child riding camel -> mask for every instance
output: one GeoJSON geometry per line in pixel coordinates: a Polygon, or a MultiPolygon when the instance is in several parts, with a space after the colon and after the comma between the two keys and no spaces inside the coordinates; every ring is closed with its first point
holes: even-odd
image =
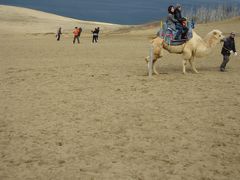
{"type": "Polygon", "coordinates": [[[186,18],[182,17],[181,5],[177,5],[174,11],[174,17],[177,21],[176,25],[177,33],[175,38],[176,40],[187,39],[187,36],[186,38],[189,29],[188,28],[186,22],[186,18]]]}

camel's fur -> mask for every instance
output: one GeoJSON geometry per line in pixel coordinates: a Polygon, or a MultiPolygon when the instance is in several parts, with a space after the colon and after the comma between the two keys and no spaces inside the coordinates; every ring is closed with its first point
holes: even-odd
{"type": "MultiPolygon", "coordinates": [[[[164,40],[159,37],[154,38],[151,42],[152,45],[154,50],[153,55],[153,72],[156,74],[160,74],[156,71],[155,64],[158,59],[162,57],[163,49],[167,50],[170,53],[182,54],[183,56],[183,73],[186,74],[186,66],[187,62],[189,62],[192,68],[195,73],[199,73],[198,72],[195,66],[194,59],[196,57],[201,57],[205,56],[211,52],[212,48],[214,48],[224,37],[221,31],[217,30],[214,30],[209,33],[208,33],[204,39],[203,39],[198,35],[194,32],[193,33],[193,38],[188,41],[184,44],[179,46],[170,46],[164,42],[164,40]]],[[[149,62],[149,57],[150,56],[146,57],[146,61],[149,62]]]]}

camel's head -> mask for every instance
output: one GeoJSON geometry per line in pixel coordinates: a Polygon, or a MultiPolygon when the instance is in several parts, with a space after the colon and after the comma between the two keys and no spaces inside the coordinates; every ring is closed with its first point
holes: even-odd
{"type": "Polygon", "coordinates": [[[212,37],[218,41],[219,42],[221,42],[224,38],[223,33],[219,30],[214,30],[210,33],[212,33],[212,37]]]}
{"type": "Polygon", "coordinates": [[[209,33],[208,34],[205,39],[207,42],[209,46],[209,47],[213,47],[215,46],[222,41],[224,37],[221,31],[217,30],[214,30],[209,33]]]}

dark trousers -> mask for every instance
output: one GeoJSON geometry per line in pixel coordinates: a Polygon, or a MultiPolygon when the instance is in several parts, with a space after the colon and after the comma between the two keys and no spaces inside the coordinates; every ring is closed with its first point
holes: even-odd
{"type": "Polygon", "coordinates": [[[96,42],[96,44],[98,40],[98,36],[94,35],[93,34],[92,43],[96,42]]]}
{"type": "Polygon", "coordinates": [[[183,39],[187,39],[187,34],[189,30],[188,27],[184,26],[186,27],[183,27],[183,31],[181,39],[182,38],[183,39]]]}
{"type": "Polygon", "coordinates": [[[225,70],[225,68],[227,64],[229,61],[229,55],[223,55],[223,61],[220,67],[220,70],[225,70]]]}
{"type": "Polygon", "coordinates": [[[57,41],[59,41],[60,40],[60,36],[62,35],[58,34],[57,35],[57,41]]]}
{"type": "Polygon", "coordinates": [[[179,22],[178,24],[177,22],[176,27],[177,32],[175,38],[176,40],[180,40],[183,32],[183,28],[181,24],[179,22]]]}
{"type": "Polygon", "coordinates": [[[74,45],[76,40],[77,38],[78,43],[80,43],[79,36],[74,36],[73,43],[74,45]]]}
{"type": "Polygon", "coordinates": [[[177,40],[186,39],[187,38],[187,34],[189,30],[188,27],[184,26],[183,28],[183,25],[179,23],[178,24],[177,22],[176,27],[177,32],[175,38],[177,40]]]}

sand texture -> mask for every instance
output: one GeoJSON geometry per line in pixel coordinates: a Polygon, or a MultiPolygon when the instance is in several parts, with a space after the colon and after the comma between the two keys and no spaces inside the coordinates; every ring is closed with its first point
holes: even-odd
{"type": "MultiPolygon", "coordinates": [[[[220,43],[210,56],[195,61],[200,74],[194,74],[188,69],[188,75],[182,75],[182,56],[165,53],[164,57],[158,65],[158,70],[162,73],[152,78],[147,77],[147,67],[143,57],[148,56],[149,46],[149,37],[155,34],[157,28],[125,31],[116,31],[116,33],[101,33],[98,44],[92,44],[90,34],[86,32],[81,39],[81,43],[73,45],[71,34],[63,35],[61,41],[57,42],[54,35],[47,32],[56,31],[55,26],[50,26],[55,19],[44,16],[45,24],[50,24],[48,29],[36,22],[32,24],[33,30],[28,26],[32,17],[24,13],[24,20],[28,21],[27,32],[23,33],[24,27],[17,26],[25,22],[20,21],[12,31],[5,28],[9,25],[14,26],[14,15],[10,19],[3,10],[10,11],[8,7],[0,6],[0,27],[0,42],[0,180],[137,180],[238,180],[240,176],[240,57],[232,57],[227,67],[227,72],[219,73],[219,66],[222,61],[220,43]],[[44,28],[38,32],[38,27],[44,28]],[[20,32],[14,32],[18,27],[20,32]]],[[[217,28],[227,34],[234,30],[239,32],[240,26],[240,18],[227,21],[197,26],[196,32],[203,36],[213,29],[217,28]]],[[[236,38],[237,51],[240,47],[240,39],[239,34],[236,38]]],[[[119,29],[119,25],[110,25],[108,30],[119,29]]],[[[69,33],[73,25],[71,21],[68,25],[69,33]]],[[[55,21],[66,22],[60,18],[55,21]]]]}

